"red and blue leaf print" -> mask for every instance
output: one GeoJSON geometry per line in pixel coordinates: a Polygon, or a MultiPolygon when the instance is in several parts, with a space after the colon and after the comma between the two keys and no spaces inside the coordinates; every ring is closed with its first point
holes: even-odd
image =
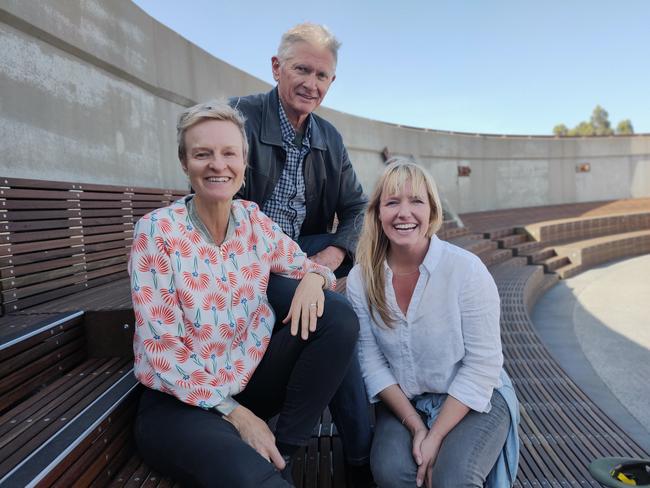
{"type": "Polygon", "coordinates": [[[151,337],[143,341],[143,345],[148,352],[158,354],[171,350],[175,347],[177,343],[174,336],[168,333],[159,334],[150,322],[148,323],[151,333],[151,337]]]}
{"type": "Polygon", "coordinates": [[[176,384],[183,389],[187,389],[206,384],[208,380],[208,374],[201,370],[194,370],[190,372],[187,372],[177,364],[176,369],[180,377],[176,380],[176,384]]]}
{"type": "Polygon", "coordinates": [[[226,297],[216,292],[211,292],[204,295],[202,302],[202,309],[205,311],[212,311],[214,324],[218,323],[218,317],[217,310],[224,310],[226,306],[226,297]]]}
{"type": "Polygon", "coordinates": [[[218,262],[218,258],[219,254],[213,246],[205,245],[198,248],[198,256],[205,264],[209,264],[216,265],[218,262]]]}
{"type": "Polygon", "coordinates": [[[229,257],[235,269],[239,269],[238,266],[238,256],[244,254],[244,248],[240,240],[236,239],[230,239],[221,246],[222,251],[229,257]]]}
{"type": "Polygon", "coordinates": [[[135,235],[132,245],[132,252],[136,252],[139,253],[143,252],[147,249],[149,241],[149,237],[144,233],[140,232],[135,235]]]}
{"type": "Polygon", "coordinates": [[[143,254],[145,255],[140,256],[138,263],[138,270],[144,273],[148,272],[152,275],[154,287],[157,289],[157,279],[158,275],[165,275],[170,272],[168,262],[163,256],[159,255],[143,254]]]}
{"type": "Polygon", "coordinates": [[[211,408],[206,402],[211,399],[212,395],[211,390],[203,387],[199,387],[191,391],[186,398],[186,403],[203,408],[211,408]]]}
{"type": "Polygon", "coordinates": [[[210,283],[210,278],[208,274],[198,272],[198,266],[197,259],[195,256],[194,263],[194,269],[191,273],[187,271],[183,272],[183,280],[186,286],[195,292],[203,291],[207,289],[210,283]]]}
{"type": "Polygon", "coordinates": [[[248,281],[258,280],[261,275],[261,267],[259,263],[254,261],[250,265],[242,266],[241,271],[242,276],[248,281]]]}
{"type": "Polygon", "coordinates": [[[201,234],[198,231],[198,230],[189,223],[186,225],[182,223],[178,223],[178,228],[183,236],[188,239],[194,244],[199,244],[202,240],[201,234]]]}

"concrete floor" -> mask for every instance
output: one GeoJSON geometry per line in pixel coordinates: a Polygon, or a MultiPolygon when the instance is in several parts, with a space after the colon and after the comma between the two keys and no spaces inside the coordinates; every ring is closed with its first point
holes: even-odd
{"type": "Polygon", "coordinates": [[[543,341],[565,370],[594,401],[646,450],[650,453],[650,254],[606,264],[560,282],[540,299],[533,311],[532,320],[543,341]]]}

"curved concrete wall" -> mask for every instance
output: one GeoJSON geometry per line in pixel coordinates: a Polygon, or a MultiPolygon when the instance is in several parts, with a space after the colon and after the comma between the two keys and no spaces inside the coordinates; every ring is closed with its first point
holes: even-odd
{"type": "MultiPolygon", "coordinates": [[[[0,13],[0,175],[16,177],[178,188],[187,185],[175,157],[175,119],[182,107],[205,99],[267,91],[269,85],[211,56],[148,16],[128,0],[85,0],[80,2],[1,0],[0,13]]],[[[356,169],[369,192],[383,164],[382,151],[411,156],[431,170],[447,200],[457,212],[646,196],[650,196],[650,136],[565,139],[452,133],[405,127],[374,121],[323,108],[320,113],[334,123],[344,136],[356,169]],[[471,176],[458,177],[457,166],[470,166],[471,176]],[[576,165],[590,163],[591,172],[576,173],[576,165]]]]}

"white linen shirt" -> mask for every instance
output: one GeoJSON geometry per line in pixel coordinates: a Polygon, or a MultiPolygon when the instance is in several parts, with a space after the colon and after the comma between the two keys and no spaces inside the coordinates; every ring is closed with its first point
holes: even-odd
{"type": "Polygon", "coordinates": [[[377,402],[379,392],[394,384],[398,384],[409,399],[424,393],[438,393],[449,394],[473,410],[480,412],[489,412],[493,389],[501,386],[500,375],[503,359],[500,337],[500,302],[497,288],[488,270],[476,255],[433,236],[426,256],[419,268],[420,274],[405,316],[398,307],[392,283],[393,274],[388,265],[384,263],[386,300],[395,322],[392,328],[386,326],[376,312],[373,320],[370,314],[361,270],[358,265],[352,269],[347,279],[347,295],[358,316],[360,324],[359,357],[362,372],[370,401],[377,402]]]}

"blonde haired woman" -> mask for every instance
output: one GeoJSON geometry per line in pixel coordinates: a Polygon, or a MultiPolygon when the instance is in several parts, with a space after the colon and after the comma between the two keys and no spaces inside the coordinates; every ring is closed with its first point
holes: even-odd
{"type": "Polygon", "coordinates": [[[392,488],[417,486],[440,487],[483,486],[509,486],[514,482],[518,458],[516,427],[518,422],[517,401],[509,379],[503,370],[499,323],[500,301],[493,279],[478,257],[435,236],[442,223],[442,208],[433,180],[421,167],[407,160],[393,159],[381,177],[368,205],[357,252],[357,264],[350,273],[347,282],[347,294],[360,320],[359,358],[370,402],[378,402],[376,430],[371,453],[371,468],[379,486],[392,488]]]}

